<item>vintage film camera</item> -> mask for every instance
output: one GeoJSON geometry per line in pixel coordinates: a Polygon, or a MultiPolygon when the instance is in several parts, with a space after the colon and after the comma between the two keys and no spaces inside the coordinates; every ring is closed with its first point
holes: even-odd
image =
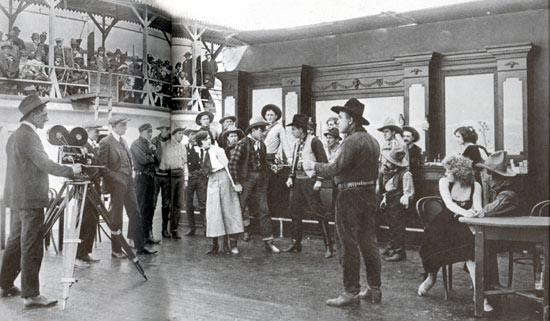
{"type": "Polygon", "coordinates": [[[86,144],[88,137],[86,130],[80,127],[73,128],[70,132],[63,126],[59,125],[56,125],[48,130],[47,137],[49,143],[55,146],[59,146],[58,151],[58,163],[67,165],[74,164],[78,164],[90,166],[92,163],[93,154],[90,154],[84,146],[86,144]]]}

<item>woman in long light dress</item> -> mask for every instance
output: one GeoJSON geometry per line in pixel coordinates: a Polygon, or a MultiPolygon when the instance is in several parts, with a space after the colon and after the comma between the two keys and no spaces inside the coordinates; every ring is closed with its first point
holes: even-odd
{"type": "Polygon", "coordinates": [[[196,136],[197,145],[206,151],[203,163],[203,171],[208,177],[206,208],[206,236],[213,238],[213,247],[206,254],[215,254],[219,251],[218,237],[223,236],[224,240],[223,250],[228,254],[238,254],[237,242],[238,234],[244,232],[240,202],[228,170],[228,160],[224,150],[221,148],[212,144],[208,133],[204,131],[200,131],[196,136]],[[226,242],[229,237],[229,246],[226,242]]]}

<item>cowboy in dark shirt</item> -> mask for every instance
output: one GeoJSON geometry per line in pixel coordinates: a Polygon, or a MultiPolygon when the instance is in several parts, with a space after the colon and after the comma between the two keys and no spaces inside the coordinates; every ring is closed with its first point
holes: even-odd
{"type": "Polygon", "coordinates": [[[339,190],[336,202],[336,212],[337,250],[343,269],[343,276],[345,292],[337,298],[328,300],[326,305],[340,307],[359,303],[360,297],[374,303],[381,302],[381,281],[380,277],[381,269],[380,257],[375,232],[375,210],[377,205],[375,195],[375,183],[378,173],[377,163],[380,156],[380,146],[374,137],[367,133],[363,126],[370,123],[362,116],[365,106],[353,97],[343,106],[335,106],[330,109],[339,114],[339,126],[340,132],[345,133],[346,137],[341,145],[339,154],[333,162],[326,164],[305,160],[303,164],[304,170],[313,170],[324,177],[334,177],[339,190]],[[363,256],[367,274],[367,289],[360,293],[360,260],[363,256]]]}

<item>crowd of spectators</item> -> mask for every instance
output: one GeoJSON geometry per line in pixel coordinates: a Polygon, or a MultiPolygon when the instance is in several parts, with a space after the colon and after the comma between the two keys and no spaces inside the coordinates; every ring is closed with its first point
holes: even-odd
{"type": "Polygon", "coordinates": [[[16,25],[5,36],[0,31],[0,94],[23,94],[30,85],[40,96],[46,96],[50,93],[52,79],[50,71],[55,70],[55,79],[59,84],[62,96],[66,96],[85,93],[89,89],[88,85],[102,82],[101,77],[109,77],[107,73],[111,73],[118,83],[118,101],[142,104],[147,92],[155,93],[155,105],[184,110],[189,104],[192,93],[193,77],[196,76],[196,85],[206,87],[201,90],[201,97],[207,101],[213,100],[208,89],[213,88],[217,66],[210,53],[206,53],[206,59],[201,62],[201,57],[197,57],[196,74],[192,72],[191,53],[186,53],[184,62],[177,62],[174,69],[169,60],[155,59],[152,54],[147,54],[145,62],[140,57],[128,55],[118,48],[113,52],[108,51],[103,47],[85,50],[81,47],[82,39],[70,39],[70,47],[64,46],[62,38],[56,38],[53,53],[54,68],[49,68],[49,46],[47,42],[47,32],[33,33],[29,42],[23,41],[19,36],[21,31],[16,25]],[[10,81],[10,79],[28,80],[26,81],[10,81]],[[99,77],[95,71],[102,72],[99,77]],[[180,98],[172,101],[172,97],[180,98]],[[145,77],[149,80],[144,82],[145,77]]]}

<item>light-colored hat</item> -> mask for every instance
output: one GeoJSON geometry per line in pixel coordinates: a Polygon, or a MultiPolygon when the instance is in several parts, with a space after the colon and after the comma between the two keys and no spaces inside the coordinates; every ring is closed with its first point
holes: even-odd
{"type": "Polygon", "coordinates": [[[236,133],[238,135],[239,139],[239,140],[243,138],[245,134],[244,133],[241,129],[238,128],[233,125],[230,125],[222,134],[222,140],[225,142],[228,135],[232,133],[236,133]]]}
{"type": "Polygon", "coordinates": [[[399,146],[391,149],[382,150],[381,153],[384,158],[395,165],[400,167],[404,167],[408,166],[408,161],[405,156],[406,156],[406,152],[405,151],[402,147],[399,146]]]}
{"type": "Polygon", "coordinates": [[[252,129],[263,126],[267,126],[269,124],[260,116],[255,116],[250,119],[248,128],[246,130],[247,133],[251,131],[252,129]]]}
{"type": "Polygon", "coordinates": [[[396,121],[389,117],[387,118],[386,118],[382,127],[378,128],[379,131],[383,131],[385,129],[389,129],[401,134],[403,130],[402,129],[396,122],[396,121]]]}

